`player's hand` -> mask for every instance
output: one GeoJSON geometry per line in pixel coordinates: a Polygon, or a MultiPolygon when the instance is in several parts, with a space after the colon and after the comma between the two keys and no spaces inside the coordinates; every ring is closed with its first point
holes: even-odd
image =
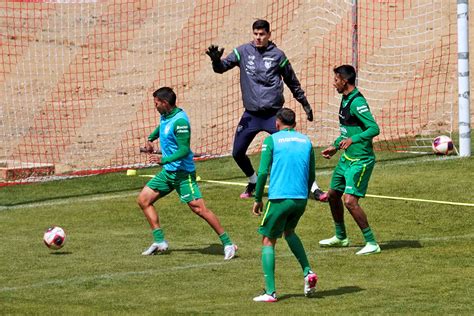
{"type": "Polygon", "coordinates": [[[145,148],[145,152],[149,153],[153,153],[154,151],[153,142],[148,140],[145,145],[144,150],[145,148]]]}
{"type": "Polygon", "coordinates": [[[307,120],[311,122],[313,121],[313,112],[311,107],[308,101],[306,99],[302,104],[304,110],[307,116],[307,120]]]}
{"type": "Polygon", "coordinates": [[[321,153],[324,158],[329,159],[337,152],[337,148],[336,147],[331,145],[322,151],[321,153]]]}
{"type": "Polygon", "coordinates": [[[206,53],[211,59],[214,62],[220,61],[224,51],[224,48],[218,49],[220,48],[216,45],[211,44],[206,52],[206,53]]]}
{"type": "Polygon", "coordinates": [[[150,154],[149,161],[150,163],[161,164],[162,164],[162,155],[156,154],[152,154],[151,156],[150,154]]]}
{"type": "Polygon", "coordinates": [[[252,213],[257,216],[260,216],[262,212],[263,208],[263,202],[254,202],[252,210],[252,213]]]}
{"type": "Polygon", "coordinates": [[[339,148],[341,149],[345,149],[344,150],[348,148],[352,143],[352,139],[350,138],[345,138],[347,139],[343,139],[339,144],[339,148]]]}

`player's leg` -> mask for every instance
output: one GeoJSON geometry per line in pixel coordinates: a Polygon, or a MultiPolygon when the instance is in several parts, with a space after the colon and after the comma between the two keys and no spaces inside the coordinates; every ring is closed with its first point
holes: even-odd
{"type": "Polygon", "coordinates": [[[255,137],[262,129],[259,125],[260,119],[249,112],[245,111],[240,120],[234,137],[233,149],[232,156],[239,167],[249,179],[248,185],[245,190],[240,196],[242,198],[248,198],[252,197],[256,186],[257,176],[250,160],[246,153],[248,148],[255,137]]]}
{"type": "Polygon", "coordinates": [[[375,253],[380,253],[380,248],[376,241],[371,228],[368,222],[367,215],[359,204],[359,198],[365,196],[372,171],[375,164],[375,159],[365,159],[351,164],[350,168],[346,173],[347,184],[345,189],[344,204],[354,219],[361,230],[365,240],[366,244],[357,254],[359,255],[363,255],[375,253]]]}
{"type": "Polygon", "coordinates": [[[254,298],[254,301],[263,302],[273,302],[277,301],[275,283],[275,249],[276,239],[282,236],[285,229],[287,213],[285,209],[284,200],[268,200],[266,206],[258,231],[262,236],[262,245],[261,256],[262,268],[264,276],[265,286],[265,293],[254,298]]]}
{"type": "Polygon", "coordinates": [[[224,260],[231,260],[235,255],[237,250],[237,246],[233,244],[230,238],[223,228],[218,218],[211,210],[207,208],[203,199],[198,185],[196,181],[195,172],[191,173],[177,174],[175,185],[176,190],[179,195],[181,201],[187,203],[190,209],[197,215],[206,221],[216,233],[219,237],[224,248],[224,260]]]}
{"type": "Polygon", "coordinates": [[[295,229],[300,219],[304,212],[307,203],[307,199],[288,199],[285,203],[289,203],[288,208],[290,212],[287,218],[284,234],[285,239],[290,249],[300,264],[303,272],[304,282],[304,294],[308,296],[312,295],[315,291],[318,278],[316,274],[311,269],[304,246],[299,237],[295,232],[295,229]]]}
{"type": "Polygon", "coordinates": [[[277,301],[275,285],[275,250],[276,238],[270,238],[266,236],[262,236],[262,245],[261,256],[262,268],[264,276],[265,286],[265,291],[260,295],[253,298],[253,301],[258,302],[275,302],[277,301]]]}
{"type": "Polygon", "coordinates": [[[217,216],[209,209],[205,205],[204,201],[201,197],[200,199],[194,200],[187,203],[190,208],[195,214],[199,216],[203,219],[211,226],[218,236],[224,248],[224,260],[229,260],[235,257],[236,252],[238,248],[237,245],[233,244],[230,238],[222,226],[217,216]]]}
{"type": "Polygon", "coordinates": [[[159,199],[167,194],[172,190],[166,182],[166,173],[162,172],[149,181],[140,193],[137,199],[138,204],[142,210],[151,228],[153,237],[153,242],[151,246],[141,254],[146,255],[150,255],[168,250],[168,243],[164,238],[164,234],[160,224],[159,216],[154,204],[159,199]]]}
{"type": "Polygon", "coordinates": [[[321,247],[348,247],[350,242],[347,237],[344,220],[344,206],[342,201],[342,197],[346,182],[344,176],[346,165],[344,161],[339,161],[339,162],[334,171],[331,180],[330,188],[328,191],[328,199],[331,212],[335,227],[335,234],[333,237],[319,241],[321,247]]]}

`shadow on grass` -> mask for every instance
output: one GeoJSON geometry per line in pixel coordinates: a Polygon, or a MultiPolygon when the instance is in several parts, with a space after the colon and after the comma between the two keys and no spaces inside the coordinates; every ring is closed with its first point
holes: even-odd
{"type": "MultiPolygon", "coordinates": [[[[340,287],[336,289],[320,291],[316,291],[316,293],[312,296],[308,298],[313,299],[320,299],[325,297],[334,296],[338,296],[343,295],[360,292],[366,290],[357,286],[343,286],[345,287],[340,287]]],[[[305,295],[303,294],[287,294],[278,297],[279,301],[295,297],[305,297],[305,295]]]]}
{"type": "Polygon", "coordinates": [[[396,249],[403,248],[421,248],[423,247],[419,241],[417,240],[392,240],[394,241],[390,241],[383,243],[380,244],[382,250],[396,249]]]}
{"type": "Polygon", "coordinates": [[[223,254],[223,246],[220,244],[212,244],[203,248],[184,248],[172,249],[165,252],[165,253],[180,252],[194,252],[202,254],[213,255],[217,255],[222,256],[223,254]]]}
{"type": "Polygon", "coordinates": [[[51,252],[50,255],[60,256],[61,255],[68,255],[72,254],[72,252],[66,251],[57,251],[55,252],[51,252]]]}

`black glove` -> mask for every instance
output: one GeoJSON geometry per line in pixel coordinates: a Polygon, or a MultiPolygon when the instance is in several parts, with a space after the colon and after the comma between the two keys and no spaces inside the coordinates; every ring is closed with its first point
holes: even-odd
{"type": "Polygon", "coordinates": [[[221,60],[221,56],[223,55],[224,49],[225,48],[221,48],[219,51],[219,47],[216,45],[211,44],[206,52],[206,54],[210,57],[213,62],[217,62],[221,60]]]}
{"type": "Polygon", "coordinates": [[[311,107],[308,101],[306,99],[302,104],[304,110],[307,116],[307,120],[311,122],[313,121],[313,112],[311,107]]]}

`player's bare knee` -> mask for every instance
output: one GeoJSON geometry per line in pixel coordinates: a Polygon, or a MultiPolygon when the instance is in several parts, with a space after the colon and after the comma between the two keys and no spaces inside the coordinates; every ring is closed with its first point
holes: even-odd
{"type": "Polygon", "coordinates": [[[359,206],[358,203],[358,199],[355,197],[351,195],[346,195],[344,199],[344,204],[346,208],[350,211],[354,210],[355,209],[359,206]]]}

